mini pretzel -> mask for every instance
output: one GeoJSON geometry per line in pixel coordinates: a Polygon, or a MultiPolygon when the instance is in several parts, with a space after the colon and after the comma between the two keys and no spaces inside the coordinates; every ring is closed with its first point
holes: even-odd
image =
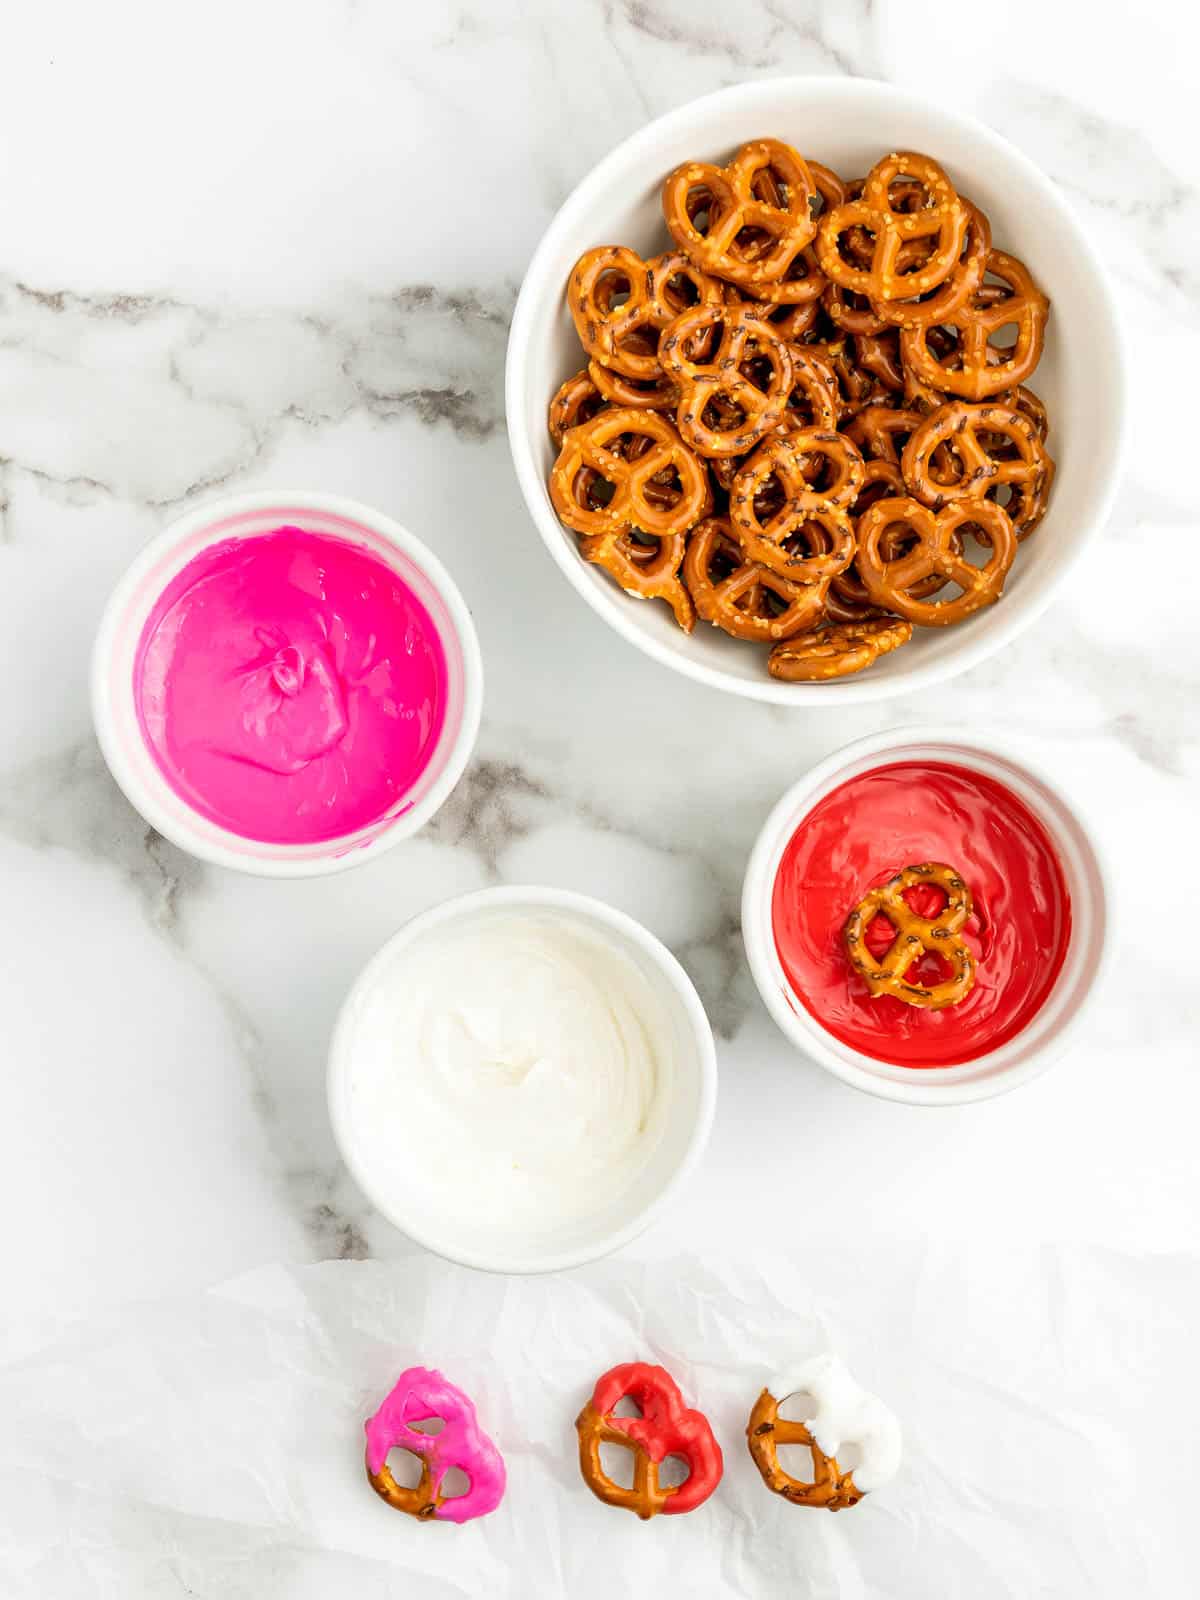
{"type": "Polygon", "coordinates": [[[935,513],[911,497],[895,497],[873,503],[858,521],[856,566],[866,591],[875,604],[921,626],[946,626],[960,621],[999,599],[1018,544],[1012,524],[1003,508],[988,500],[960,500],[935,513]],[[971,565],[961,548],[962,529],[973,527],[990,546],[989,560],[982,568],[971,565]],[[915,586],[936,576],[958,585],[962,592],[949,599],[919,598],[915,586]],[[914,539],[913,547],[898,555],[887,554],[897,531],[914,539]]]}
{"type": "Polygon", "coordinates": [[[1040,442],[1045,444],[1049,430],[1049,420],[1045,406],[1038,395],[1025,386],[1020,385],[1013,391],[1004,393],[996,397],[998,401],[1019,411],[1029,419],[1040,442]]]}
{"type": "Polygon", "coordinates": [[[909,490],[935,511],[961,498],[981,498],[1007,487],[1013,496],[1005,507],[1019,539],[1031,532],[1044,513],[1054,466],[1038,437],[1035,424],[1020,411],[997,403],[977,405],[961,401],[946,404],[926,418],[912,435],[904,451],[902,469],[909,490]],[[960,471],[938,460],[950,446],[960,471]]]}
{"type": "Polygon", "coordinates": [[[919,298],[873,302],[872,309],[883,324],[901,327],[933,326],[942,322],[966,303],[982,284],[992,248],[990,224],[985,214],[970,202],[960,197],[967,216],[966,230],[961,257],[943,282],[933,291],[919,298]]]}
{"type": "Polygon", "coordinates": [[[725,168],[695,161],[682,164],[666,178],[661,194],[666,224],[679,247],[705,272],[726,279],[765,300],[794,303],[818,297],[824,281],[808,277],[789,279],[789,271],[817,232],[811,213],[814,179],[802,156],[781,141],[768,139],[745,144],[725,168]],[[707,212],[707,223],[702,232],[695,219],[707,212]]]}
{"type": "Polygon", "coordinates": [[[664,374],[652,379],[632,378],[612,370],[593,358],[587,369],[588,380],[601,399],[611,405],[674,412],[678,401],[678,389],[674,382],[664,374]]]}
{"type": "Polygon", "coordinates": [[[970,889],[955,868],[937,862],[908,866],[881,887],[869,892],[847,918],[842,937],[850,960],[875,998],[885,994],[921,1009],[940,1010],[963,1001],[975,982],[975,958],[969,947],[957,937],[972,913],[973,903],[970,889]],[[945,905],[934,917],[919,916],[904,899],[905,891],[917,885],[931,885],[945,894],[945,905]],[[907,976],[914,963],[929,952],[937,955],[951,967],[951,976],[934,984],[909,981],[907,976]],[[878,960],[867,946],[867,931],[876,916],[882,916],[896,929],[892,942],[878,960]]]}
{"type": "Polygon", "coordinates": [[[750,1452],[768,1488],[794,1504],[826,1509],[833,1512],[855,1506],[863,1496],[854,1483],[852,1471],[843,1471],[835,1458],[824,1454],[805,1423],[779,1418],[779,1401],[765,1388],[753,1407],[747,1426],[747,1440],[750,1452]],[[810,1449],[813,1466],[813,1480],[809,1482],[797,1479],[785,1472],[778,1459],[778,1446],[802,1444],[810,1449]]]}
{"type": "Polygon", "coordinates": [[[785,431],[814,428],[829,432],[836,431],[840,407],[835,376],[827,364],[802,346],[790,346],[790,353],[793,371],[793,381],[780,427],[785,431]]]}
{"type": "Polygon", "coordinates": [[[406,1370],[366,1424],[366,1473],[374,1491],[391,1506],[423,1521],[444,1520],[460,1524],[492,1512],[500,1502],[507,1482],[504,1462],[493,1442],[478,1424],[475,1407],[467,1395],[436,1370],[416,1367],[406,1370]],[[400,1486],[386,1461],[390,1450],[400,1447],[421,1458],[421,1476],[416,1487],[400,1486]],[[469,1487],[462,1495],[446,1496],[443,1492],[444,1477],[454,1467],[468,1475],[469,1487]],[[440,1419],[445,1425],[438,1434],[425,1433],[412,1425],[440,1419]]]}
{"type": "Polygon", "coordinates": [[[877,334],[890,324],[874,310],[866,296],[843,288],[838,284],[827,282],[822,298],[821,303],[829,318],[841,332],[851,335],[862,334],[877,334]]]}
{"type": "Polygon", "coordinates": [[[561,449],[566,431],[580,423],[589,420],[605,408],[606,398],[599,390],[588,369],[582,369],[562,384],[552,400],[548,417],[548,431],[556,449],[561,449]]]}
{"type": "Polygon", "coordinates": [[[692,532],[681,572],[699,616],[733,637],[767,643],[784,640],[812,626],[821,616],[829,580],[805,584],[791,581],[744,556],[726,518],[709,517],[692,532]]]}
{"type": "Polygon", "coordinates": [[[837,1511],[854,1505],[867,1493],[885,1485],[900,1468],[903,1446],[896,1417],[879,1399],[862,1388],[836,1355],[829,1353],[809,1357],[790,1372],[773,1379],[755,1402],[745,1430],[749,1451],[767,1487],[793,1504],[837,1511]],[[778,1460],[780,1446],[805,1445],[812,1464],[812,1479],[793,1477],[778,1460]],[[802,1422],[780,1417],[780,1407],[792,1396],[807,1396],[811,1410],[802,1422]],[[851,1447],[857,1452],[854,1468],[844,1471],[837,1460],[851,1447]]]}
{"type": "Polygon", "coordinates": [[[877,618],[820,628],[796,634],[774,647],[768,660],[768,670],[772,676],[787,681],[822,681],[849,675],[863,670],[881,656],[908,642],[912,636],[912,626],[907,622],[891,618],[877,618]]]}
{"type": "Polygon", "coordinates": [[[737,537],[748,557],[801,582],[833,576],[845,570],[855,553],[854,529],[846,512],[864,486],[865,466],[855,446],[842,433],[812,428],[768,439],[737,474],[732,488],[730,513],[737,537]],[[808,524],[821,531],[823,548],[802,555],[788,549],[788,541],[808,524]],[[813,488],[806,473],[815,461],[831,464],[834,480],[826,486],[813,488]],[[780,502],[763,507],[763,491],[772,482],[782,494],[780,502]]]}
{"type": "Polygon", "coordinates": [[[910,152],[891,154],[875,165],[864,182],[862,197],[830,210],[821,218],[816,245],[818,260],[826,276],[834,283],[878,302],[917,298],[940,286],[952,272],[962,253],[968,214],[943,169],[928,157],[910,152]],[[845,259],[839,245],[840,236],[858,224],[873,237],[871,263],[866,269],[845,259]],[[903,176],[918,180],[925,192],[925,204],[914,210],[895,210],[890,185],[903,176]],[[899,255],[904,245],[917,239],[931,241],[928,255],[905,271],[899,255]]]}
{"type": "MultiPolygon", "coordinates": [[[[853,560],[847,569],[832,580],[826,600],[827,620],[838,623],[853,623],[876,619],[885,614],[873,602],[857,572],[857,562],[853,560]]],[[[868,508],[878,500],[906,494],[899,467],[884,459],[866,461],[863,489],[849,510],[850,518],[856,525],[868,508]]],[[[882,541],[881,550],[886,560],[894,559],[901,553],[908,530],[905,525],[894,525],[882,541]]],[[[936,573],[914,585],[910,593],[916,599],[927,598],[942,588],[945,580],[936,573]]],[[[959,540],[954,547],[957,553],[962,547],[959,540]]]]}
{"type": "Polygon", "coordinates": [[[569,431],[550,476],[550,496],[562,523],[587,537],[632,527],[663,540],[684,533],[711,510],[711,487],[701,462],[682,442],[671,423],[653,412],[629,407],[606,411],[569,431]],[[662,474],[678,476],[678,489],[654,481],[662,474]],[[599,493],[601,484],[611,486],[611,497],[606,502],[599,493]]]}
{"type": "MultiPolygon", "coordinates": [[[[922,183],[913,177],[901,177],[893,180],[889,186],[888,195],[892,211],[901,213],[918,211],[927,201],[927,193],[922,183]]],[[[846,249],[851,261],[869,270],[874,256],[875,242],[870,230],[860,223],[854,223],[846,231],[846,249]]],[[[928,240],[917,239],[908,241],[901,246],[898,259],[907,264],[927,258],[929,250],[928,240]]],[[[853,181],[847,185],[845,201],[862,200],[866,178],[853,181]]]]}
{"type": "Polygon", "coordinates": [[[901,451],[923,420],[920,414],[910,409],[879,404],[866,407],[847,424],[845,431],[848,437],[853,440],[866,460],[884,461],[896,467],[900,467],[901,451]]]}
{"type": "Polygon", "coordinates": [[[602,533],[581,538],[580,551],[585,560],[606,570],[629,596],[640,599],[661,598],[669,604],[680,627],[688,634],[694,629],[695,609],[690,594],[679,576],[689,537],[681,533],[659,539],[647,538],[627,529],[612,529],[602,533]]]}
{"type": "Polygon", "coordinates": [[[670,289],[673,281],[683,275],[690,283],[700,303],[721,303],[724,288],[702,274],[687,258],[675,253],[645,261],[634,251],[622,246],[602,246],[584,253],[572,268],[567,291],[568,306],[586,354],[629,378],[653,380],[662,374],[657,355],[658,334],[688,303],[670,289]],[[623,304],[615,303],[624,294],[623,304]]]}
{"type": "Polygon", "coordinates": [[[1000,285],[985,283],[956,311],[944,317],[934,330],[926,327],[904,328],[900,345],[905,364],[917,379],[934,389],[978,402],[1022,383],[1036,367],[1042,353],[1049,302],[1021,261],[999,250],[991,250],[987,262],[988,273],[1002,280],[1000,285]],[[990,339],[1010,323],[1017,325],[1017,338],[1012,348],[991,346],[990,339]],[[933,333],[951,329],[957,337],[946,356],[938,356],[933,333]]]}
{"type": "MultiPolygon", "coordinates": [[[[819,312],[829,285],[818,263],[814,246],[811,241],[793,260],[781,282],[763,286],[755,292],[760,296],[754,303],[759,314],[772,322],[776,332],[785,339],[796,341],[811,327],[819,312]]],[[[810,215],[816,217],[820,212],[841,204],[849,197],[846,187],[832,170],[809,159],[807,164],[817,195],[810,200],[810,215]]],[[[731,287],[731,296],[743,292],[731,287]]]]}
{"type": "Polygon", "coordinates": [[[664,372],[679,386],[680,396],[676,422],[683,441],[707,457],[732,456],[747,450],[780,422],[793,385],[793,365],[788,346],[747,306],[698,306],[676,318],[663,335],[660,352],[664,372]],[[722,425],[710,412],[716,400],[737,411],[728,425],[722,425]],[[750,361],[767,368],[765,389],[745,374],[750,361]],[[715,333],[718,338],[707,359],[697,357],[697,346],[715,333]]]}
{"type": "MultiPolygon", "coordinates": [[[[1030,483],[1019,480],[1009,485],[1009,498],[1003,502],[1020,540],[1024,540],[1034,529],[1045,514],[1056,469],[1053,459],[1043,452],[1044,472],[1030,483]]],[[[1030,422],[1039,443],[1044,447],[1049,429],[1049,422],[1044,404],[1033,391],[1022,385],[996,396],[994,402],[1017,411],[1030,422]]],[[[1013,461],[1020,453],[1003,433],[985,431],[982,436],[983,444],[997,461],[1013,461]]],[[[999,498],[999,491],[989,489],[989,498],[999,498]]]]}
{"type": "MultiPolygon", "coordinates": [[[[963,255],[942,286],[922,299],[891,302],[875,301],[831,281],[822,296],[822,303],[834,324],[847,333],[858,335],[878,335],[890,326],[934,320],[944,311],[956,308],[982,280],[986,255],[990,245],[990,230],[985,216],[964,200],[968,216],[963,255]]],[[[893,181],[889,193],[893,211],[909,213],[920,210],[927,197],[923,184],[900,179],[893,181]]],[[[874,254],[873,236],[859,223],[847,229],[847,246],[851,261],[869,271],[874,254]]],[[[925,237],[904,241],[897,254],[897,268],[902,274],[928,262],[931,242],[925,237]]],[[[865,183],[852,184],[846,198],[860,200],[865,183]]]]}
{"type": "Polygon", "coordinates": [[[581,1473],[593,1493],[605,1503],[634,1511],[644,1521],[659,1513],[682,1514],[697,1508],[715,1489],[723,1473],[722,1452],[703,1413],[685,1407],[678,1387],[664,1368],[637,1362],[617,1366],[597,1380],[592,1396],[577,1419],[581,1473]],[[617,1444],[631,1449],[634,1455],[634,1482],[630,1489],[618,1485],[605,1473],[600,1458],[601,1443],[617,1444]],[[679,1485],[661,1485],[658,1467],[670,1455],[682,1457],[690,1470],[687,1479],[679,1485]],[[615,1415],[615,1408],[627,1397],[637,1405],[641,1414],[634,1417],[615,1415]]]}

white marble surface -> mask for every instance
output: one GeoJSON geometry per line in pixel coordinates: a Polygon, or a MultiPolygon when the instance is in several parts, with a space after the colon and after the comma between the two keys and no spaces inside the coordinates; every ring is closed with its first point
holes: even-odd
{"type": "MultiPolygon", "coordinates": [[[[5,678],[0,755],[1,960],[6,1018],[0,1125],[0,1208],[8,1220],[0,1351],[15,1361],[43,1348],[47,1324],[201,1289],[261,1264],[373,1258],[402,1267],[414,1249],[373,1213],[338,1164],[323,1106],[324,1049],[339,999],[364,958],[412,911],[488,882],[537,881],[593,892],[641,918],[675,949],[696,979],[718,1032],[723,1091],[713,1144],[684,1207],[629,1254],[636,1261],[751,1229],[803,1264],[809,1231],[842,1252],[935,1240],[979,1271],[1003,1252],[1094,1248],[1115,1265],[1173,1256],[1179,1317],[1196,1315],[1200,1005],[1185,904],[1200,781],[1193,559],[1195,374],[1200,357],[1200,166],[1191,62],[1200,30],[1181,5],[1147,6],[1133,26],[1080,28],[1076,7],[963,8],[790,0],[495,0],[162,6],[149,0],[53,1],[9,20],[0,111],[0,622],[5,678]],[[930,90],[933,59],[938,93],[1001,130],[1058,180],[1103,245],[1128,316],[1133,450],[1113,520],[1059,601],[1020,644],[922,704],[796,715],[717,697],[655,666],[613,636],[561,580],[521,508],[502,423],[505,324],[530,250],[571,185],[620,137],[686,98],[751,76],[851,72],[930,90]],[[265,883],[199,867],[148,832],[108,779],[88,725],[87,650],[106,592],[134,551],[178,510],[211,493],[275,485],[345,492],[393,512],[450,563],[478,619],[489,688],[478,757],[444,814],[416,841],[343,878],[307,883],[265,883]],[[1019,1095],[938,1115],[857,1096],[791,1053],[755,996],[739,945],[738,892],[747,847],[779,791],[815,758],[906,713],[1023,733],[1091,805],[1114,852],[1120,891],[1117,963],[1084,1036],[1061,1067],[1019,1095]],[[773,1192],[794,1202],[764,1214],[753,1170],[766,1155],[773,1192]]],[[[1142,1506],[1155,1595],[1183,1594],[1185,1529],[1170,1507],[1142,1506]]],[[[1084,1484],[1062,1491],[1063,1538],[1086,1496],[1084,1484]]],[[[1016,1594],[993,1575],[954,1594],[1016,1594]]],[[[1099,1299],[1091,1327],[1101,1346],[1112,1306],[1099,1299]]],[[[1180,1406],[1200,1401],[1190,1373],[1180,1406]]]]}

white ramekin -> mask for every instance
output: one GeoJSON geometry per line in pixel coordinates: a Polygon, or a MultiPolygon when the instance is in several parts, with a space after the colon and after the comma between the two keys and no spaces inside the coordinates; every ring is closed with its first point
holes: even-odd
{"type": "Polygon", "coordinates": [[[116,586],[103,615],[92,655],[91,682],[93,716],[98,739],[110,771],[130,802],[153,827],[183,850],[214,864],[264,876],[292,878],[330,874],[357,865],[416,832],[439,808],[462,774],[478,733],[483,697],[482,663],[474,623],[458,588],[443,564],[424,544],[386,515],[343,497],[302,492],[260,492],[213,501],[181,516],[141,551],[116,586]],[[166,584],[203,549],[227,539],[259,537],[289,523],[361,544],[391,567],[418,596],[431,615],[446,653],[449,698],[443,729],[433,755],[399,811],[347,836],[310,844],[272,844],[242,838],[197,813],[168,785],[141,734],[134,692],[134,659],[143,625],[166,584]]]}
{"type": "MultiPolygon", "coordinates": [[[[715,1108],[717,1069],[712,1031],[699,996],[682,966],[659,940],[635,920],[595,899],[566,891],[537,887],[499,887],[457,897],[415,917],[378,951],[355,982],[339,1014],[331,1045],[328,1072],[328,1100],[334,1134],[347,1168],[378,1211],[411,1238],[445,1258],[474,1268],[512,1274],[540,1273],[572,1267],[608,1254],[626,1244],[659,1217],[697,1164],[709,1138],[715,1108]],[[366,1161],[357,1134],[350,1084],[358,1030],[371,998],[398,954],[437,927],[497,908],[556,914],[581,923],[630,957],[666,1003],[676,1031],[676,1077],[663,1141],[627,1195],[600,1216],[559,1223],[547,1217],[545,1229],[532,1234],[525,1226],[500,1235],[494,1227],[482,1232],[445,1218],[402,1173],[381,1171],[366,1161]]],[[[410,1137],[420,1139],[421,1129],[413,1128],[410,1137]]]]}
{"type": "Polygon", "coordinates": [[[1087,1002],[1108,959],[1111,892],[1108,873],[1096,841],[1075,804],[1017,743],[991,736],[981,740],[963,729],[910,727],[872,735],[838,750],[791,787],[774,808],[756,840],[745,874],[742,906],[743,938],[755,982],[775,1021],[796,1047],[845,1082],[881,1097],[921,1105],[957,1104],[998,1095],[1031,1080],[1057,1059],[1079,1027],[1087,1002]],[[1059,856],[1071,900],[1072,929],[1066,958],[1053,989],[1039,1012],[1020,1033],[995,1050],[966,1063],[948,1067],[915,1069],[882,1062],[855,1050],[824,1029],[794,996],[778,956],[772,925],[772,893],[782,856],[799,823],[825,795],[849,779],[882,766],[910,760],[947,762],[978,771],[1011,789],[1043,823],[1059,856]]]}
{"type": "Polygon", "coordinates": [[[849,78],[796,77],[750,82],[692,101],[640,129],[582,178],[548,227],[530,262],[513,316],[507,354],[505,411],[517,479],[534,525],[570,585],[615,631],[660,663],[714,688],[782,705],[839,705],[906,695],[967,669],[1004,647],[1039,617],[1109,513],[1120,475],[1128,391],[1119,315],[1099,249],[1063,194],[1033,162],[985,124],[883,82],[849,78]],[[554,457],[545,422],[556,386],[585,364],[564,300],[569,270],[584,250],[605,244],[628,244],[646,256],[671,248],[658,199],[662,181],[677,164],[688,159],[724,161],[742,142],[770,135],[784,139],[849,179],[862,176],[886,151],[921,150],[944,162],[954,182],[990,215],[996,244],[1024,260],[1053,302],[1043,359],[1030,383],[1047,404],[1057,476],[1040,536],[1023,545],[1001,600],[954,627],[916,629],[913,641],[856,675],[821,683],[785,683],[768,676],[764,653],[703,624],[685,635],[662,602],[633,603],[602,570],[581,560],[575,536],[559,524],[546,484],[554,457]]]}

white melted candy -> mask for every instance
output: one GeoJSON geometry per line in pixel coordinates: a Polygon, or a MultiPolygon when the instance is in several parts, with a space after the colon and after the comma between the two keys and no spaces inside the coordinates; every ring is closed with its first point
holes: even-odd
{"type": "Polygon", "coordinates": [[[422,1203],[470,1224],[554,1224],[600,1210],[626,1192],[660,1141],[674,1072],[673,1023],[657,991],[626,952],[578,917],[495,907],[474,917],[433,927],[414,944],[399,949],[366,1004],[350,1080],[358,1149],[375,1175],[392,1172],[399,1187],[420,1189],[422,1203]]]}
{"type": "Polygon", "coordinates": [[[878,1398],[861,1387],[836,1355],[825,1354],[813,1357],[770,1382],[769,1391],[781,1405],[791,1395],[806,1394],[813,1400],[811,1412],[802,1418],[824,1455],[839,1458],[847,1445],[855,1446],[859,1455],[852,1469],[855,1486],[865,1494],[892,1479],[899,1468],[902,1452],[901,1434],[896,1417],[878,1398]]]}

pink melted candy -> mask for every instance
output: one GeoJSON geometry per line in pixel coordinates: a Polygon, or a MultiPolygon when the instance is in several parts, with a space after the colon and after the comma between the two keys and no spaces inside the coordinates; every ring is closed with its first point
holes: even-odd
{"type": "Polygon", "coordinates": [[[437,747],[445,716],[448,676],[444,649],[428,610],[399,576],[371,551],[342,539],[287,526],[260,537],[227,540],[202,551],[165,587],[143,628],[134,664],[134,691],[142,733],[168,783],[194,810],[241,837],[275,844],[309,844],[347,836],[401,810],[437,747]]]}
{"type": "Polygon", "coordinates": [[[438,1519],[461,1523],[492,1512],[500,1502],[506,1486],[506,1471],[501,1454],[479,1426],[473,1401],[435,1369],[416,1367],[404,1371],[375,1414],[365,1423],[367,1472],[378,1477],[391,1449],[398,1447],[414,1452],[429,1464],[434,1499],[440,1494],[444,1478],[451,1468],[457,1468],[469,1478],[469,1489],[438,1504],[433,1514],[438,1519]],[[410,1424],[442,1419],[445,1428],[433,1435],[417,1431],[410,1424]]]}

